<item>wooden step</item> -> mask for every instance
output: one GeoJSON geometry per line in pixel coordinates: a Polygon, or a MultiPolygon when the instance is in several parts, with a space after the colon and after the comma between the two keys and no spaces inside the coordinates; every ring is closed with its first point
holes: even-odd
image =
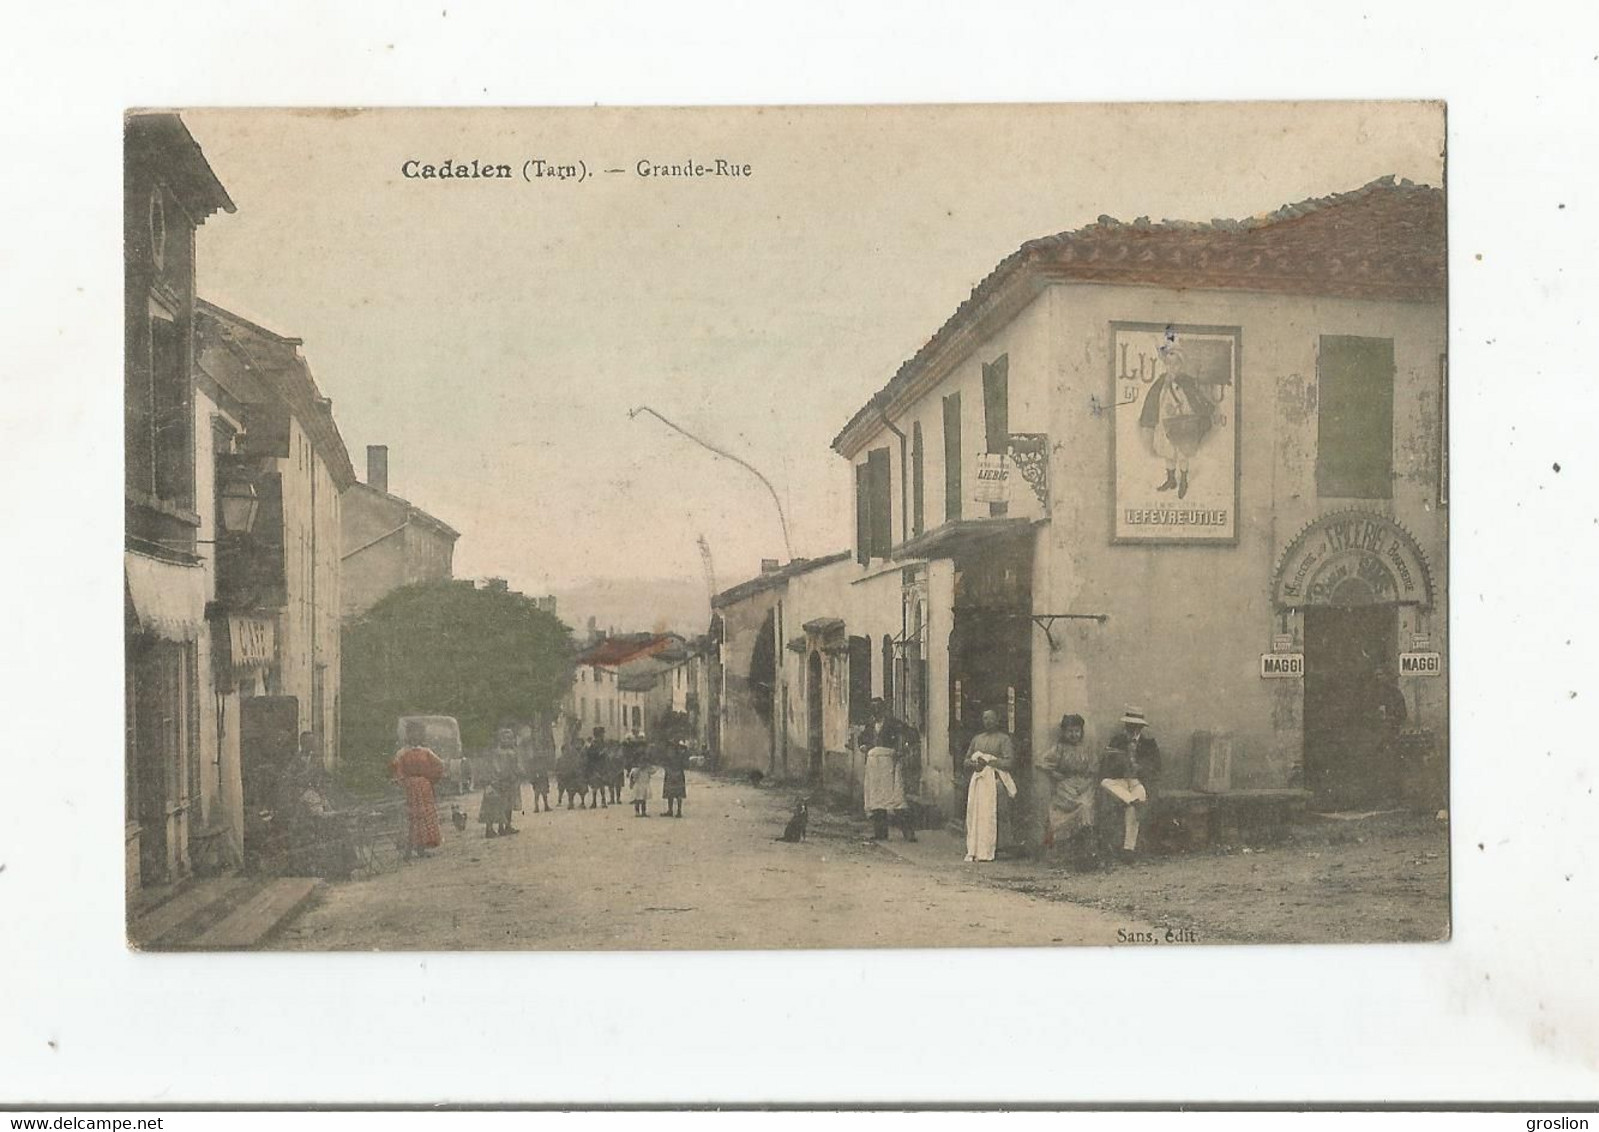
{"type": "Polygon", "coordinates": [[[128,928],[128,943],[135,949],[159,948],[164,938],[172,935],[186,922],[197,917],[213,905],[235,899],[251,882],[244,878],[231,877],[217,880],[196,882],[155,906],[152,910],[136,918],[128,928]]]}
{"type": "Polygon", "coordinates": [[[271,880],[242,902],[233,912],[193,940],[177,945],[185,949],[200,950],[236,950],[256,947],[273,931],[301,910],[311,899],[321,884],[317,878],[296,877],[271,880]]]}

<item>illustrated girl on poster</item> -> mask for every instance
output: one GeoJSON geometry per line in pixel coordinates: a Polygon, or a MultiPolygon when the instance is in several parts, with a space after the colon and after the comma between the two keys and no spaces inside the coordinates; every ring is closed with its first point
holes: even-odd
{"type": "Polygon", "coordinates": [[[1207,387],[1196,379],[1182,350],[1168,331],[1168,339],[1159,349],[1165,372],[1149,386],[1139,417],[1139,426],[1151,451],[1165,462],[1166,478],[1156,489],[1163,492],[1175,489],[1180,500],[1186,497],[1189,485],[1189,462],[1211,430],[1217,402],[1212,397],[1207,387]]]}

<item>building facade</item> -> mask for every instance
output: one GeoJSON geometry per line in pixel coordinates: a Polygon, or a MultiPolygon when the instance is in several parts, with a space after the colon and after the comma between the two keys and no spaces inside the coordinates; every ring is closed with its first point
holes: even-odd
{"type": "Polygon", "coordinates": [[[219,765],[240,767],[225,783],[241,810],[228,816],[230,848],[250,856],[254,832],[244,816],[272,806],[275,781],[305,732],[310,734],[330,769],[338,760],[342,642],[339,612],[342,569],[341,496],[356,478],[328,399],[322,395],[300,350],[301,343],[203,300],[197,305],[197,389],[216,409],[210,428],[218,446],[226,445],[254,485],[258,512],[248,532],[231,532],[218,539],[209,651],[216,688],[213,706],[203,711],[208,733],[222,749],[219,765]]]}
{"type": "Polygon", "coordinates": [[[360,616],[388,594],[408,584],[449,579],[453,576],[453,551],[460,534],[452,527],[402,498],[389,493],[388,447],[375,445],[367,447],[367,482],[350,484],[341,502],[344,551],[340,614],[347,619],[360,616]]]}
{"type": "Polygon", "coordinates": [[[130,896],[144,886],[178,881],[190,871],[195,841],[209,828],[204,799],[212,799],[213,817],[221,817],[223,790],[208,774],[201,713],[211,683],[201,650],[206,631],[206,605],[215,582],[202,549],[214,519],[208,412],[201,406],[194,387],[195,229],[217,211],[234,212],[234,205],[181,120],[174,114],[135,114],[126,119],[124,139],[125,337],[125,576],[126,880],[130,896]]]}
{"type": "Polygon", "coordinates": [[[1143,709],[1165,751],[1167,783],[1237,789],[1305,786],[1321,807],[1372,806],[1394,798],[1439,799],[1447,758],[1447,600],[1444,199],[1440,190],[1387,180],[1244,222],[1099,224],[1028,244],[1007,260],[839,434],[833,447],[856,467],[856,583],[876,588],[869,604],[897,615],[897,646],[873,657],[874,680],[903,715],[925,721],[924,787],[952,815],[964,806],[962,757],[985,709],[994,709],[1028,755],[1048,744],[1062,715],[1083,715],[1089,744],[1104,745],[1129,704],[1143,709]],[[1406,757],[1397,757],[1382,721],[1395,690],[1405,699],[1406,757]]]}
{"type": "Polygon", "coordinates": [[[782,775],[859,783],[851,736],[879,695],[919,733],[921,798],[958,821],[965,802],[964,754],[985,710],[995,710],[1026,760],[1050,743],[1061,716],[1082,715],[1091,748],[1102,749],[1129,705],[1144,711],[1165,754],[1164,786],[1212,791],[1303,788],[1318,808],[1442,803],[1447,764],[1447,520],[1444,200],[1434,188],[1385,181],[1243,222],[1099,224],[1030,243],[1006,260],[840,432],[833,447],[854,465],[857,504],[853,555],[771,572],[718,596],[727,684],[725,762],[782,775]],[[1405,720],[1396,746],[1390,716],[1405,720]]]}

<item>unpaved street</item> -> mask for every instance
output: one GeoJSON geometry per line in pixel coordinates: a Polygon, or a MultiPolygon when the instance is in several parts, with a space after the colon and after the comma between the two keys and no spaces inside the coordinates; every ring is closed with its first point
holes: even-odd
{"type": "MultiPolygon", "coordinates": [[[[852,827],[813,812],[812,838],[800,845],[777,841],[788,812],[791,793],[691,774],[683,819],[660,818],[657,799],[648,819],[637,819],[627,801],[603,810],[518,814],[518,836],[487,840],[474,820],[462,834],[445,824],[445,846],[430,858],[370,879],[328,885],[320,902],[267,945],[279,949],[355,949],[614,950],[809,947],[1021,946],[1116,943],[1118,930],[1149,930],[1147,925],[1103,911],[993,886],[943,868],[931,869],[859,840],[852,827]]],[[[461,807],[475,819],[476,798],[468,798],[461,807]]]]}

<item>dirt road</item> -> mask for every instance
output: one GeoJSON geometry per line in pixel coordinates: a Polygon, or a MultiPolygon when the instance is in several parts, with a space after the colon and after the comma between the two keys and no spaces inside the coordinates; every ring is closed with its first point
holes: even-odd
{"type": "MultiPolygon", "coordinates": [[[[322,901],[268,944],[268,948],[308,950],[382,949],[583,950],[989,946],[1117,943],[1118,932],[1151,931],[1151,926],[1117,914],[984,884],[971,865],[931,869],[861,841],[853,823],[816,815],[811,839],[801,845],[778,842],[792,793],[691,774],[683,819],[655,816],[636,818],[627,802],[600,810],[518,814],[516,836],[486,840],[474,820],[463,834],[446,825],[444,847],[429,858],[372,878],[328,885],[322,901]]],[[[475,797],[461,807],[475,818],[475,797]]]]}

